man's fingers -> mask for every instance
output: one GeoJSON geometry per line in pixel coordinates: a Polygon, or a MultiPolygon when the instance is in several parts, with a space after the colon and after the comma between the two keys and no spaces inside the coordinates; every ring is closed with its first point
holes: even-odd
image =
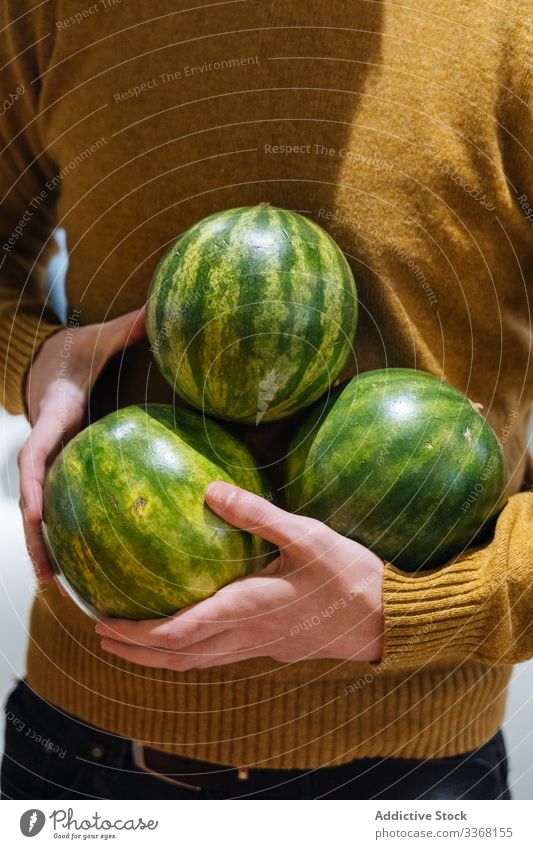
{"type": "Polygon", "coordinates": [[[28,523],[34,525],[38,524],[41,520],[42,514],[42,489],[44,480],[46,461],[46,455],[42,450],[34,451],[31,445],[28,441],[21,451],[18,458],[20,473],[21,508],[28,523]]]}
{"type": "Polygon", "coordinates": [[[133,344],[145,335],[146,331],[145,324],[145,306],[140,309],[135,310],[102,324],[99,333],[98,341],[105,346],[107,357],[110,357],[127,347],[133,344]]]}
{"type": "Polygon", "coordinates": [[[282,578],[254,576],[248,576],[226,586],[209,598],[181,611],[170,617],[153,620],[137,621],[114,619],[103,620],[96,627],[96,632],[100,635],[114,640],[137,645],[179,651],[230,629],[245,629],[253,623],[260,623],[265,614],[272,613],[291,602],[291,586],[282,578]]]}
{"type": "Polygon", "coordinates": [[[106,638],[102,640],[101,646],[104,651],[112,653],[128,661],[155,668],[170,668],[176,671],[186,671],[190,669],[226,665],[253,657],[275,656],[277,647],[283,638],[259,635],[256,629],[246,629],[242,630],[229,630],[181,651],[173,651],[134,646],[118,641],[106,638]]]}
{"type": "MultiPolygon", "coordinates": [[[[39,524],[42,520],[43,502],[43,489],[48,463],[60,447],[63,440],[71,438],[78,430],[83,420],[86,400],[86,377],[79,375],[73,364],[69,379],[51,381],[50,389],[40,401],[35,411],[36,421],[29,438],[19,453],[21,505],[28,549],[40,580],[49,580],[53,575],[46,553],[39,524]]],[[[145,309],[140,308],[98,327],[98,343],[102,343],[105,356],[110,356],[136,341],[145,334],[145,309]]],[[[102,366],[105,360],[100,356],[102,366]]]]}
{"type": "Polygon", "coordinates": [[[221,632],[237,624],[217,594],[172,616],[160,619],[140,621],[113,619],[107,619],[97,624],[96,631],[99,635],[127,643],[143,646],[157,647],[174,651],[221,632]]]}
{"type": "Polygon", "coordinates": [[[23,523],[26,545],[34,570],[36,577],[39,583],[45,583],[51,580],[54,576],[53,569],[48,558],[43,538],[42,530],[40,524],[36,524],[29,523],[23,512],[23,523]]]}
{"type": "Polygon", "coordinates": [[[222,481],[214,481],[208,485],[205,495],[206,502],[213,511],[237,528],[256,534],[280,548],[295,543],[306,543],[314,532],[315,521],[294,515],[279,508],[262,497],[222,481]]]}
{"type": "Polygon", "coordinates": [[[235,654],[235,661],[240,660],[239,654],[252,648],[260,656],[268,655],[270,651],[274,651],[274,647],[283,641],[284,637],[266,633],[263,629],[254,627],[239,629],[230,629],[214,637],[210,637],[197,643],[181,652],[184,664],[188,663],[191,667],[202,661],[207,661],[209,665],[216,665],[217,659],[225,655],[235,654]]]}
{"type": "Polygon", "coordinates": [[[101,642],[101,647],[103,651],[111,653],[129,662],[153,668],[169,668],[171,662],[167,653],[156,649],[145,647],[141,647],[108,638],[104,638],[101,642]]]}
{"type": "Polygon", "coordinates": [[[28,522],[35,524],[41,521],[42,515],[42,493],[46,472],[46,464],[49,457],[59,445],[62,437],[62,432],[59,426],[57,415],[51,410],[41,414],[28,439],[19,453],[18,462],[20,473],[20,489],[24,508],[28,522]]]}
{"type": "Polygon", "coordinates": [[[59,450],[63,441],[67,441],[77,433],[83,421],[85,406],[83,396],[70,386],[65,386],[63,395],[55,399],[55,403],[48,402],[44,405],[28,439],[19,453],[18,460],[20,475],[20,488],[22,499],[29,521],[35,523],[42,520],[42,492],[48,464],[59,450]],[[63,407],[58,412],[58,403],[62,403],[63,407]]]}

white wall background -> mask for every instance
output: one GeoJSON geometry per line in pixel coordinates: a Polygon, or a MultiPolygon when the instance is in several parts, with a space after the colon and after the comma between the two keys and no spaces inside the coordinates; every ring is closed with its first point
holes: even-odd
{"type": "MultiPolygon", "coordinates": [[[[0,521],[3,529],[0,558],[0,591],[2,595],[2,615],[0,619],[0,645],[1,649],[0,694],[3,704],[8,691],[17,677],[23,674],[28,618],[33,592],[32,568],[25,549],[18,503],[18,472],[15,455],[30,431],[24,417],[11,417],[0,409],[0,440],[3,447],[0,459],[0,521]]],[[[511,686],[505,726],[505,733],[511,764],[511,781],[513,797],[519,799],[533,799],[533,661],[516,666],[511,686]]]]}

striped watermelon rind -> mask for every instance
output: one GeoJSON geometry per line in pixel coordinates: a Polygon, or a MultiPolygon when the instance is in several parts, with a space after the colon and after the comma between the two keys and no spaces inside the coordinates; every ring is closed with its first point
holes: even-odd
{"type": "Polygon", "coordinates": [[[155,404],[146,407],[132,406],[114,412],[79,433],[53,462],[44,487],[44,524],[50,556],[73,592],[89,609],[107,615],[140,620],[164,616],[207,597],[226,584],[266,565],[271,546],[259,538],[230,526],[211,511],[204,502],[205,486],[218,478],[267,496],[266,486],[248,449],[216,423],[189,409],[176,411],[169,405],[155,404]]]}
{"type": "Polygon", "coordinates": [[[154,274],[147,299],[147,330],[156,363],[169,384],[188,402],[205,413],[224,419],[256,424],[286,417],[317,400],[339,376],[351,352],[357,321],[357,292],[350,266],[337,244],[319,225],[297,213],[262,204],[215,213],[187,230],[161,259],[154,274]]]}
{"type": "Polygon", "coordinates": [[[395,368],[365,372],[333,390],[326,404],[319,403],[306,417],[290,446],[286,470],[286,498],[290,510],[321,520],[341,534],[358,541],[404,571],[433,568],[484,539],[505,502],[506,468],[501,446],[489,423],[460,391],[429,374],[417,370],[395,368]]]}

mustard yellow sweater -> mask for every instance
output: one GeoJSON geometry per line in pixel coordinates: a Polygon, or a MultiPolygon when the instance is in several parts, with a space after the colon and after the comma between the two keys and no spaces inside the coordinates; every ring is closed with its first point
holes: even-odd
{"type": "MultiPolygon", "coordinates": [[[[490,542],[427,574],[405,574],[387,564],[384,581],[385,649],[379,665],[329,660],[282,665],[266,659],[180,674],[131,665],[101,653],[92,622],[50,587],[37,594],[31,618],[27,674],[31,685],[48,700],[98,726],[167,750],[221,763],[310,768],[366,756],[426,757],[451,755],[482,744],[501,724],[511,665],[533,656],[533,495],[527,491],[527,425],[533,402],[530,311],[533,292],[533,161],[532,10],[527,0],[375,2],[371,0],[160,0],[155,4],[131,0],[97,0],[93,3],[6,0],[1,9],[0,299],[4,404],[11,413],[23,412],[23,378],[41,342],[59,326],[42,283],[57,225],[66,228],[70,260],[66,284],[69,313],[83,324],[109,319],[143,304],[153,268],[168,244],[198,219],[216,210],[264,201],[303,212],[330,231],[350,260],[360,292],[361,318],[355,345],[358,369],[409,365],[440,375],[479,403],[502,441],[511,478],[509,499],[490,542]]],[[[93,415],[102,415],[118,403],[171,399],[143,341],[128,352],[120,373],[112,362],[93,393],[93,415]]],[[[266,455],[283,442],[281,425],[272,440],[257,447],[266,455]]]]}

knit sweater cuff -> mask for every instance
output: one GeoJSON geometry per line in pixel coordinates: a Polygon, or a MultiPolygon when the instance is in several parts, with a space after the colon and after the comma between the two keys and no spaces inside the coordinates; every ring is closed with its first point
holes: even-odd
{"type": "Polygon", "coordinates": [[[428,662],[467,658],[487,662],[497,661],[502,653],[502,626],[506,617],[505,603],[506,557],[507,546],[501,538],[482,549],[475,549],[438,570],[419,574],[407,574],[386,563],[383,582],[384,648],[380,666],[401,668],[410,667],[416,668],[428,662]]]}
{"type": "Polygon", "coordinates": [[[14,414],[27,414],[24,387],[26,376],[30,366],[45,340],[64,325],[44,320],[36,315],[26,313],[20,315],[11,325],[0,327],[0,350],[4,351],[3,374],[3,390],[1,402],[8,412],[14,414]]]}

